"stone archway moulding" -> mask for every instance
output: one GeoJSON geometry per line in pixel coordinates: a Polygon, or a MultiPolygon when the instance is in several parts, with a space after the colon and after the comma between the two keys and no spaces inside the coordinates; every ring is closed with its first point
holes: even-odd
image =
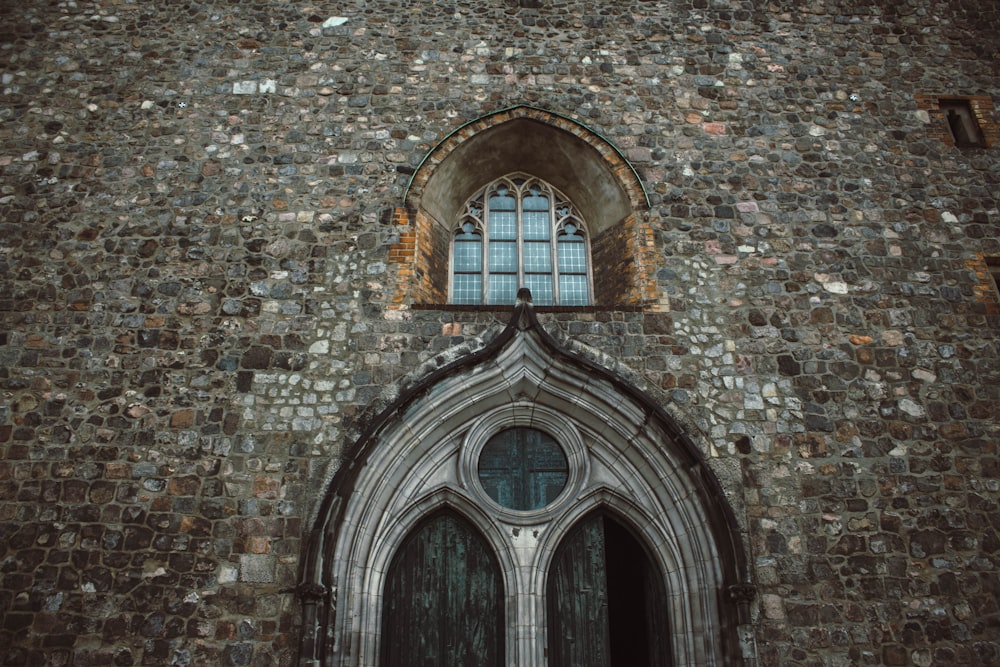
{"type": "Polygon", "coordinates": [[[377,666],[384,575],[397,548],[421,519],[446,506],[467,519],[491,545],[505,573],[508,663],[526,667],[545,666],[545,580],[555,549],[581,518],[597,510],[613,513],[647,546],[666,583],[674,667],[745,665],[737,631],[748,621],[746,592],[752,590],[744,545],[734,515],[700,451],[664,409],[629,383],[548,334],[535,317],[529,295],[523,294],[507,327],[485,346],[440,367],[402,393],[374,420],[346,455],[325,496],[309,540],[300,593],[303,603],[302,665],[333,667],[377,666]],[[542,427],[564,441],[573,442],[571,456],[581,472],[556,501],[537,513],[511,517],[470,488],[468,448],[497,430],[505,423],[542,427]]]}
{"type": "Polygon", "coordinates": [[[640,179],[632,166],[613,144],[598,133],[579,122],[550,111],[523,105],[519,105],[488,114],[468,122],[446,136],[427,154],[411,178],[404,199],[407,208],[414,210],[421,208],[443,224],[455,218],[467,196],[489,182],[508,173],[523,170],[529,165],[531,174],[545,180],[567,194],[587,214],[594,233],[598,234],[631,214],[648,208],[648,199],[640,179]]]}

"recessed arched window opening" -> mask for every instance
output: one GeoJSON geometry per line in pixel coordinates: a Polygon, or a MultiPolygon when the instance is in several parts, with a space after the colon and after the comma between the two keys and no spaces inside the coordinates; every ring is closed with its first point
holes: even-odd
{"type": "MultiPolygon", "coordinates": [[[[396,265],[397,284],[391,307],[484,306],[511,304],[518,286],[528,287],[539,306],[669,309],[667,298],[657,286],[655,240],[646,193],[636,171],[614,145],[595,131],[567,117],[533,107],[517,106],[474,119],[450,133],[426,155],[408,185],[402,206],[391,213],[400,235],[390,250],[390,262],[396,265]],[[537,182],[553,226],[560,212],[572,213],[562,226],[550,229],[549,245],[552,268],[532,268],[526,263],[545,259],[527,254],[525,235],[512,240],[522,253],[507,255],[507,268],[488,266],[488,198],[470,213],[469,207],[488,186],[515,173],[537,182]],[[556,209],[557,199],[570,205],[567,209],[556,209]],[[489,282],[492,275],[497,291],[491,296],[489,282]],[[564,256],[560,267],[558,244],[564,256]]],[[[514,219],[529,206],[542,200],[515,199],[514,219]]]]}
{"type": "Polygon", "coordinates": [[[582,519],[562,541],[553,558],[547,585],[549,666],[557,667],[667,667],[671,665],[666,597],[662,577],[645,548],[628,528],[606,512],[596,512],[582,519]]]}
{"type": "Polygon", "coordinates": [[[452,247],[450,302],[457,304],[514,304],[518,290],[524,286],[530,290],[537,305],[583,306],[591,303],[590,251],[585,224],[568,198],[540,179],[518,173],[498,179],[478,192],[466,202],[455,231],[452,247]]]}
{"type": "Polygon", "coordinates": [[[422,521],[403,541],[390,563],[385,587],[382,620],[381,667],[411,667],[415,665],[481,665],[485,667],[501,667],[505,666],[504,639],[503,584],[499,563],[486,542],[471,524],[453,511],[443,509],[422,521]]]}

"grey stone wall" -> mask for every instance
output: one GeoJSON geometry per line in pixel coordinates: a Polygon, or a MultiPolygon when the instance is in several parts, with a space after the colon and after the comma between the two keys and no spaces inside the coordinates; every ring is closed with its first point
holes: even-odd
{"type": "Polygon", "coordinates": [[[754,613],[759,665],[1000,665],[998,590],[998,302],[981,257],[1000,253],[997,148],[959,150],[940,140],[939,120],[916,103],[917,94],[998,97],[999,10],[992,0],[813,1],[553,2],[159,2],[66,0],[7,4],[0,13],[0,608],[6,664],[295,664],[299,605],[293,590],[318,497],[372,402],[427,360],[493,329],[507,315],[390,307],[398,282],[388,251],[399,235],[389,215],[427,151],[464,122],[515,103],[538,106],[583,122],[621,149],[648,188],[667,313],[599,312],[542,316],[546,324],[627,364],[687,419],[745,523],[758,592],[754,613]]]}

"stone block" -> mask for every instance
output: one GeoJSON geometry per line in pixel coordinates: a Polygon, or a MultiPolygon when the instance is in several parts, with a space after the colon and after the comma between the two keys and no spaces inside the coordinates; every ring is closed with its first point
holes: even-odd
{"type": "Polygon", "coordinates": [[[262,554],[244,554],[240,556],[240,565],[239,580],[243,582],[254,583],[268,583],[274,581],[276,562],[273,556],[262,554]]]}

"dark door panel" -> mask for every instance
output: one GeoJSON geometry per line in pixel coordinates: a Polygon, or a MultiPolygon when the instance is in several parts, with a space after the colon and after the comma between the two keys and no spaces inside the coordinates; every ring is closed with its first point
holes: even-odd
{"type": "Polygon", "coordinates": [[[499,565],[485,541],[468,522],[452,513],[441,513],[426,521],[408,537],[392,560],[387,578],[383,611],[381,665],[387,667],[499,667],[504,666],[503,588],[499,565]]]}
{"type": "Polygon", "coordinates": [[[584,519],[566,538],[557,550],[549,577],[548,587],[549,667],[669,667],[671,663],[665,594],[662,579],[645,550],[629,530],[610,517],[598,513],[584,519]]]}

